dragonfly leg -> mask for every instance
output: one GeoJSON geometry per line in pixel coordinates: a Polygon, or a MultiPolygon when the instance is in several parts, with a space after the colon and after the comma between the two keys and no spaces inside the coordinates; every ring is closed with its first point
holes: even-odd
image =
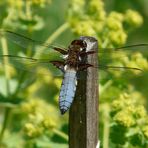
{"type": "Polygon", "coordinates": [[[64,67],[65,65],[63,61],[50,61],[50,63],[51,63],[63,72],[64,72],[64,67]]]}
{"type": "Polygon", "coordinates": [[[53,49],[59,52],[64,55],[67,55],[68,54],[67,51],[66,51],[63,49],[56,47],[53,48],[53,49]]]}
{"type": "Polygon", "coordinates": [[[86,70],[88,67],[93,67],[93,65],[89,64],[79,64],[78,69],[80,71],[86,70]]]}
{"type": "Polygon", "coordinates": [[[88,55],[96,53],[96,51],[93,51],[83,52],[84,51],[80,52],[80,56],[82,57],[88,55]]]}

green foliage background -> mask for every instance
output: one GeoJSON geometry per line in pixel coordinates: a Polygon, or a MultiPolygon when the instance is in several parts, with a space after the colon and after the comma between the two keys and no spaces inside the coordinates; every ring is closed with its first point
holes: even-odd
{"type": "MultiPolygon", "coordinates": [[[[148,9],[147,1],[141,0],[134,1],[130,0],[127,1],[109,0],[104,1],[100,0],[68,0],[70,1],[54,0],[0,0],[0,28],[20,33],[34,39],[50,43],[57,43],[66,47],[73,39],[78,38],[83,35],[95,36],[99,42],[99,47],[113,47],[125,45],[127,43],[138,43],[147,42],[148,24],[148,9]]],[[[68,114],[61,116],[59,112],[58,103],[58,99],[59,91],[62,79],[54,77],[50,71],[41,67],[38,69],[36,74],[34,74],[16,69],[15,65],[10,66],[9,59],[5,59],[4,64],[0,63],[0,140],[1,148],[62,148],[68,147],[68,114]],[[46,72],[49,76],[40,75],[39,73],[46,72]]],[[[140,53],[133,53],[130,57],[124,52],[125,59],[120,59],[117,61],[112,61],[112,63],[128,66],[138,66],[146,71],[141,77],[138,72],[130,72],[131,76],[125,77],[126,71],[112,71],[108,73],[100,72],[101,79],[99,84],[100,88],[99,116],[100,120],[99,131],[100,139],[102,148],[146,148],[148,145],[148,117],[147,113],[148,81],[147,74],[148,66],[147,59],[140,53]]],[[[23,50],[19,47],[8,42],[5,37],[1,37],[1,54],[5,54],[9,53],[9,48],[14,49],[14,53],[26,55],[31,54],[27,52],[33,47],[28,46],[27,50],[23,50]]]]}

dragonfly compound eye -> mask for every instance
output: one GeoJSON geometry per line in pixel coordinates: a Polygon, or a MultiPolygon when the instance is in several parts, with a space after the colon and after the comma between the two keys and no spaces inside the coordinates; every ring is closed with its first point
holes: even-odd
{"type": "Polygon", "coordinates": [[[86,48],[87,46],[86,42],[83,40],[73,40],[71,43],[71,45],[78,45],[82,47],[86,48]]]}

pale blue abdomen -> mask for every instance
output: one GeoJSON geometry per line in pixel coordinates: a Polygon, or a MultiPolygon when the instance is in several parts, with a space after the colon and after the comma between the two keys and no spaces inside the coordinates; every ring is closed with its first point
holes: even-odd
{"type": "Polygon", "coordinates": [[[64,114],[70,107],[73,101],[75,94],[77,82],[76,73],[77,72],[73,69],[67,69],[65,72],[63,82],[62,80],[62,84],[60,92],[59,102],[61,114],[64,114]]]}

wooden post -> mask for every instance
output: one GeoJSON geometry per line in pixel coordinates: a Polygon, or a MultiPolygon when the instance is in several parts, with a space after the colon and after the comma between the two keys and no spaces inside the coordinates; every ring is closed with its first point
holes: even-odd
{"type": "MultiPolygon", "coordinates": [[[[98,70],[97,68],[93,68],[89,67],[85,72],[81,72],[80,75],[80,79],[78,80],[78,84],[74,101],[71,107],[69,115],[69,148],[95,148],[97,147],[98,139],[98,92],[98,70]]],[[[98,49],[98,43],[96,39],[92,37],[89,37],[86,36],[79,38],[83,40],[87,43],[87,51],[93,50],[97,51],[98,49]]],[[[87,60],[88,63],[92,64],[97,67],[98,65],[98,59],[97,54],[91,54],[93,55],[88,55],[87,60]]]]}

